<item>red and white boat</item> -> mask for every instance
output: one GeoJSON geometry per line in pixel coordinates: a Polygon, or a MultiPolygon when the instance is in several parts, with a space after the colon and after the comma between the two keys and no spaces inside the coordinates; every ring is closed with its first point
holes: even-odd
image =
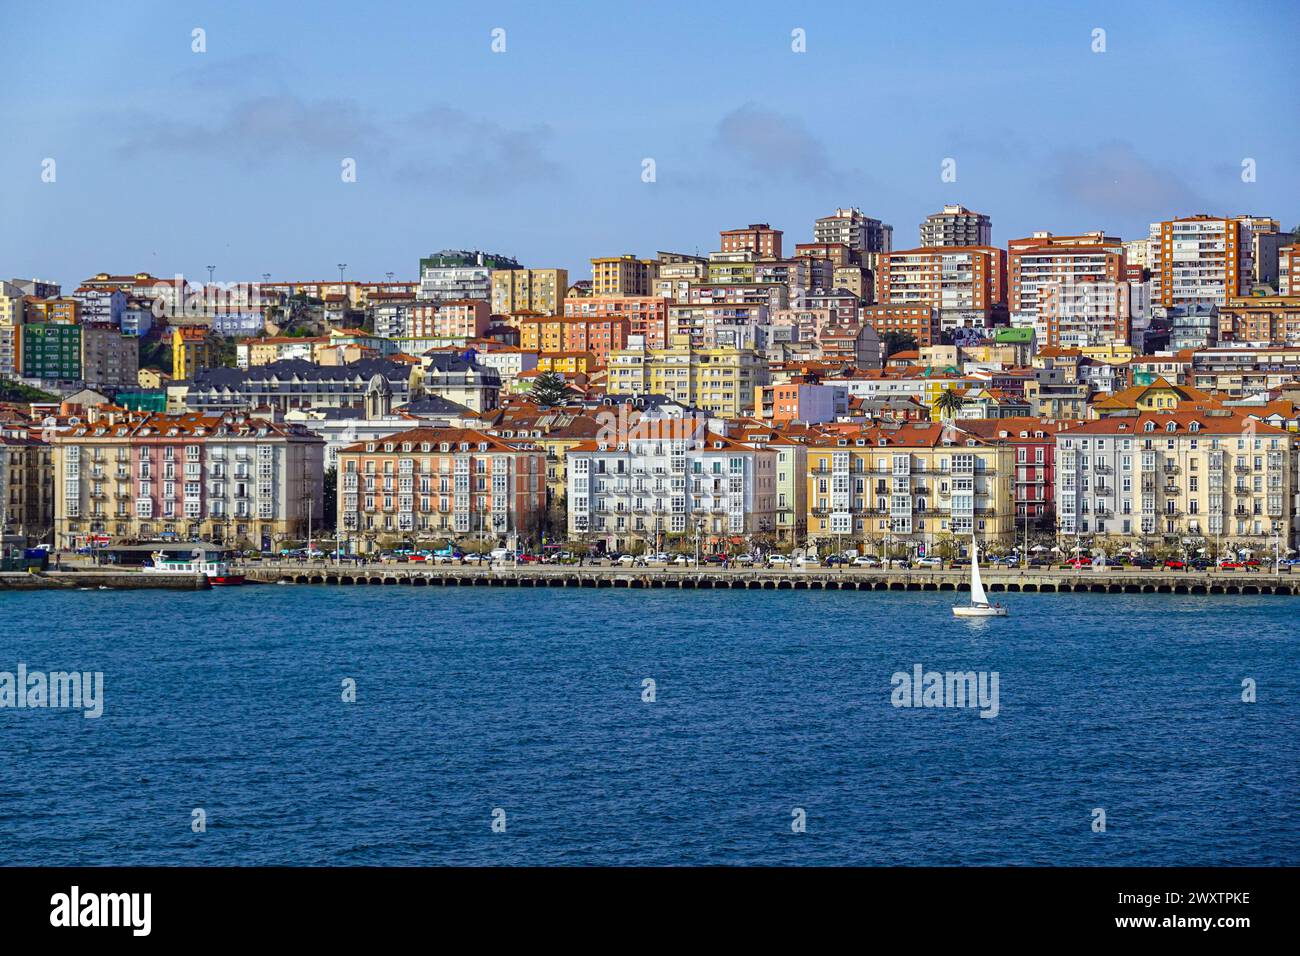
{"type": "Polygon", "coordinates": [[[216,586],[242,585],[246,577],[232,570],[228,562],[196,550],[189,559],[168,557],[164,552],[153,552],[152,557],[152,565],[143,568],[141,572],[152,574],[180,574],[189,575],[204,574],[211,585],[216,586]]]}

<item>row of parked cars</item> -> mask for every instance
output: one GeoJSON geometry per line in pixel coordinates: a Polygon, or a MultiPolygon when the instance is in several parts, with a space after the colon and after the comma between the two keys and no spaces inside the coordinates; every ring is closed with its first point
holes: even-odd
{"type": "MultiPolygon", "coordinates": [[[[1066,569],[1080,569],[1088,567],[1135,568],[1148,570],[1201,571],[1216,569],[1224,571],[1242,570],[1247,571],[1257,571],[1273,567],[1271,562],[1262,562],[1254,558],[1238,560],[1227,558],[1220,559],[1217,563],[1209,559],[1201,557],[1184,561],[1177,559],[1168,559],[1160,561],[1144,557],[1109,559],[1106,564],[1094,563],[1093,559],[1079,557],[1068,560],[1061,566],[1066,569]]],[[[1300,559],[1283,559],[1279,562],[1280,567],[1289,571],[1294,566],[1300,563],[1300,559]]]]}

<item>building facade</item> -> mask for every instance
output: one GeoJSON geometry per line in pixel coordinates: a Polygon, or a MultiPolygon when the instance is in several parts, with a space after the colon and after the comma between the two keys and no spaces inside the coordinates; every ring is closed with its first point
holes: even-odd
{"type": "Polygon", "coordinates": [[[90,535],[108,535],[119,540],[214,540],[235,546],[272,549],[276,542],[307,537],[311,518],[322,518],[323,439],[300,426],[280,424],[238,412],[219,415],[185,414],[105,415],[52,436],[55,483],[55,541],[60,548],[85,546],[90,535]]]}
{"type": "Polygon", "coordinates": [[[341,536],[354,551],[366,552],[400,541],[476,538],[493,546],[514,537],[520,543],[538,535],[546,504],[544,452],[527,440],[507,441],[479,431],[451,428],[417,428],[347,447],[339,452],[338,510],[341,536]]]}

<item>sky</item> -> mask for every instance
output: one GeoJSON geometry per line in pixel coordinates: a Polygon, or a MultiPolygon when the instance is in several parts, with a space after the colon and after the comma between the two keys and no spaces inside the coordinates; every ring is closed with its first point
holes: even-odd
{"type": "Polygon", "coordinates": [[[343,262],[350,280],[416,279],[418,257],[445,248],[476,248],[515,256],[527,267],[568,267],[571,281],[590,277],[590,256],[714,251],[720,230],[762,221],[784,230],[787,247],[812,240],[813,221],[840,206],[854,206],[894,226],[894,248],[914,247],[923,217],[954,201],[992,216],[995,245],[1040,230],[1146,237],[1150,221],[1195,213],[1272,215],[1287,229],[1300,223],[1300,111],[1294,105],[1300,4],[1292,2],[863,2],[493,2],[95,2],[2,0],[0,18],[6,53],[0,63],[0,277],[54,278],[68,289],[95,272],[177,274],[223,282],[334,278],[343,262]],[[956,181],[940,176],[948,159],[955,161],[956,181]],[[355,182],[343,181],[346,160],[355,162],[355,182]],[[1254,182],[1242,181],[1245,160],[1253,160],[1254,182]]]}

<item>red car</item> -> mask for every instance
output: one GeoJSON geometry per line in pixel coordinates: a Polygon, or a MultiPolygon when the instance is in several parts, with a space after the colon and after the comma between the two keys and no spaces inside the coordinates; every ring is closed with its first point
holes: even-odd
{"type": "Polygon", "coordinates": [[[1218,566],[1220,570],[1239,570],[1245,566],[1238,562],[1224,559],[1226,560],[1221,560],[1218,566]]]}
{"type": "Polygon", "coordinates": [[[1186,566],[1183,561],[1175,559],[1169,559],[1164,562],[1164,568],[1174,570],[1183,570],[1186,566]]]}
{"type": "Polygon", "coordinates": [[[1065,566],[1076,569],[1092,566],[1092,560],[1088,558],[1076,557],[1066,561],[1065,566]]]}
{"type": "Polygon", "coordinates": [[[538,555],[524,553],[518,556],[518,563],[537,563],[541,561],[541,559],[538,555]]]}

